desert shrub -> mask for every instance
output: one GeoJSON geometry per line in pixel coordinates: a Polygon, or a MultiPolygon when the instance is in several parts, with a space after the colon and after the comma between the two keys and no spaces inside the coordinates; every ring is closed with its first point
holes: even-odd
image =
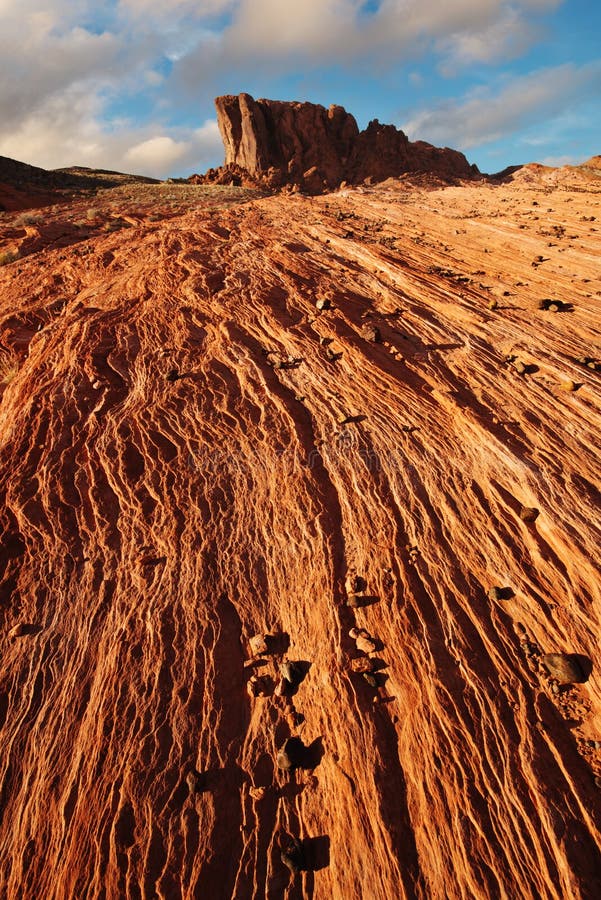
{"type": "Polygon", "coordinates": [[[131,223],[119,218],[117,218],[112,220],[105,223],[103,227],[103,231],[108,232],[112,232],[117,231],[124,228],[128,228],[132,227],[131,223]]]}
{"type": "Polygon", "coordinates": [[[19,253],[15,251],[5,251],[0,254],[0,266],[6,265],[15,261],[19,258],[19,253]]]}
{"type": "Polygon", "coordinates": [[[17,226],[31,225],[38,224],[43,221],[43,215],[37,214],[30,212],[24,212],[17,217],[14,221],[14,225],[17,226]]]}

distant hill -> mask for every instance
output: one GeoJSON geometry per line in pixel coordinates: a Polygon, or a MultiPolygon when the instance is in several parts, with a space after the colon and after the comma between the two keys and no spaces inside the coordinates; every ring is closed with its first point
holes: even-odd
{"type": "Polygon", "coordinates": [[[111,187],[128,183],[157,183],[156,179],[104,170],[96,170],[83,167],[76,167],[48,170],[27,164],[11,158],[0,156],[0,211],[14,211],[52,204],[75,192],[111,187]]]}

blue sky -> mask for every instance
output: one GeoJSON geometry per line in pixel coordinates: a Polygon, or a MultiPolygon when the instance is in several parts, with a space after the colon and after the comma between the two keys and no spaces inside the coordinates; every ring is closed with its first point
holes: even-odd
{"type": "Polygon", "coordinates": [[[213,103],[216,94],[245,91],[257,97],[343,104],[363,128],[372,117],[402,127],[410,137],[460,149],[484,171],[493,172],[514,164],[538,160],[552,165],[582,161],[601,152],[601,5],[593,0],[345,0],[114,0],[100,3],[87,0],[0,0],[0,154],[49,168],[78,164],[167,177],[201,171],[223,160],[213,103]]]}

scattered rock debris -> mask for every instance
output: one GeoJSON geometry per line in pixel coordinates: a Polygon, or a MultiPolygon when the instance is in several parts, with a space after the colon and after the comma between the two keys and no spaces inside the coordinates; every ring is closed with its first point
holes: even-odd
{"type": "Polygon", "coordinates": [[[568,311],[572,310],[572,305],[561,300],[548,298],[543,298],[538,303],[538,309],[541,310],[553,312],[568,311]]]}
{"type": "Polygon", "coordinates": [[[374,658],[366,656],[362,656],[351,660],[350,665],[351,671],[360,674],[376,672],[377,664],[374,658]]]}
{"type": "Polygon", "coordinates": [[[601,361],[593,357],[587,356],[582,356],[575,359],[575,362],[582,366],[584,366],[593,371],[601,371],[601,361]]]}
{"type": "Polygon", "coordinates": [[[249,644],[252,655],[257,656],[264,655],[268,655],[271,653],[270,646],[272,636],[267,634],[259,634],[252,636],[249,640],[249,644]]]}
{"type": "Polygon", "coordinates": [[[247,691],[251,697],[265,697],[270,695],[272,688],[272,682],[269,676],[252,674],[247,683],[247,691]]]}
{"type": "Polygon", "coordinates": [[[376,326],[372,324],[367,323],[362,326],[361,331],[361,335],[366,341],[371,342],[381,342],[381,334],[380,329],[376,326]]]}
{"type": "Polygon", "coordinates": [[[358,651],[368,654],[376,651],[378,644],[377,642],[365,629],[353,627],[349,632],[349,636],[354,640],[358,651]]]}

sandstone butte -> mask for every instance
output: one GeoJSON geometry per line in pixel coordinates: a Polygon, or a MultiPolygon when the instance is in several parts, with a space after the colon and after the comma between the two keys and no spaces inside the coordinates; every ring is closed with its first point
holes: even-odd
{"type": "Polygon", "coordinates": [[[578,167],[525,166],[496,179],[409,175],[316,196],[221,185],[156,184],[78,169],[76,189],[0,161],[0,197],[29,211],[0,213],[0,653],[0,896],[8,898],[370,898],[598,898],[601,894],[601,734],[599,520],[601,171],[598,158],[578,167]]]}
{"type": "Polygon", "coordinates": [[[391,125],[381,125],[376,118],[360,133],[354,117],[341,106],[331,105],[329,109],[317,104],[253,99],[249,94],[219,96],[215,102],[218,124],[225,148],[225,165],[196,178],[197,183],[256,183],[278,188],[287,185],[311,194],[321,193],[345,183],[358,184],[366,181],[377,182],[409,172],[434,174],[447,178],[479,175],[477,166],[470,165],[462,153],[448,148],[440,149],[422,141],[410,142],[405,134],[391,125]]]}

